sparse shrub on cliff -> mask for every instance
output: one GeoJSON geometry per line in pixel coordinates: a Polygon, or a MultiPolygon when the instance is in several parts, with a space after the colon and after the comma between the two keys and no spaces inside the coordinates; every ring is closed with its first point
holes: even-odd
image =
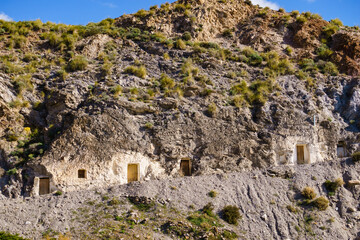
{"type": "Polygon", "coordinates": [[[222,209],[222,216],[224,220],[230,224],[235,224],[235,226],[242,217],[240,214],[239,209],[238,207],[230,205],[226,206],[222,209]]]}
{"type": "Polygon", "coordinates": [[[215,216],[214,212],[213,214],[214,206],[213,204],[209,202],[210,203],[208,203],[203,207],[202,212],[203,213],[204,213],[211,217],[215,217],[215,216]]]}
{"type": "Polygon", "coordinates": [[[0,240],[27,240],[23,238],[19,236],[17,235],[19,234],[14,235],[6,232],[1,231],[0,234],[0,240]]]}
{"type": "Polygon", "coordinates": [[[329,204],[329,200],[325,197],[322,196],[318,198],[313,201],[312,204],[317,208],[322,211],[326,210],[328,208],[329,204]]]}
{"type": "Polygon", "coordinates": [[[67,67],[67,71],[72,72],[78,71],[82,71],[85,70],[88,64],[88,63],[87,59],[83,56],[76,56],[68,63],[67,67]]]}
{"type": "Polygon", "coordinates": [[[184,78],[185,79],[183,79],[185,83],[190,82],[192,82],[199,72],[199,69],[193,66],[193,63],[191,59],[187,59],[184,63],[181,68],[181,73],[183,74],[184,78]]]}
{"type": "Polygon", "coordinates": [[[227,29],[223,31],[222,36],[226,38],[232,38],[233,36],[233,30],[231,29],[227,29]]]}
{"type": "Polygon", "coordinates": [[[175,81],[166,74],[164,73],[163,72],[159,80],[161,89],[164,90],[169,89],[173,89],[175,86],[175,81]]]}
{"type": "Polygon", "coordinates": [[[300,60],[299,64],[302,70],[308,72],[316,71],[318,70],[316,65],[314,61],[315,60],[310,59],[306,59],[308,58],[300,60]]]}
{"type": "Polygon", "coordinates": [[[142,18],[146,17],[149,13],[149,12],[143,9],[141,9],[133,15],[136,17],[141,18],[142,18]]]}
{"type": "Polygon", "coordinates": [[[251,0],[245,0],[245,4],[250,5],[248,6],[252,6],[252,4],[251,0]]]}
{"type": "Polygon", "coordinates": [[[184,32],[182,36],[182,38],[184,41],[188,41],[191,40],[192,37],[190,33],[188,32],[184,32]]]}
{"type": "Polygon", "coordinates": [[[210,116],[213,117],[216,115],[217,111],[217,107],[215,103],[212,103],[208,105],[207,111],[210,116]]]}
{"type": "Polygon", "coordinates": [[[7,175],[15,175],[17,173],[17,169],[16,168],[12,168],[14,169],[11,169],[7,171],[6,172],[7,175]]]}
{"type": "Polygon", "coordinates": [[[208,193],[209,197],[214,198],[217,196],[217,192],[213,190],[212,190],[208,193]]]}
{"type": "Polygon", "coordinates": [[[101,74],[104,76],[110,75],[111,73],[111,72],[113,65],[108,59],[109,58],[105,58],[101,67],[101,74]]]}
{"type": "Polygon", "coordinates": [[[25,90],[33,90],[34,87],[31,81],[31,75],[29,74],[25,75],[24,75],[16,77],[13,82],[14,87],[17,93],[21,95],[25,90]]]}
{"type": "Polygon", "coordinates": [[[145,66],[127,66],[129,67],[125,68],[124,73],[131,74],[132,74],[140,78],[145,78],[147,74],[147,70],[146,70],[145,66]]]}
{"type": "Polygon", "coordinates": [[[330,22],[330,23],[335,25],[339,27],[343,26],[343,24],[341,20],[337,18],[336,19],[332,19],[330,22]]]}
{"type": "Polygon", "coordinates": [[[287,207],[286,207],[290,212],[294,213],[298,213],[298,209],[295,207],[291,205],[287,205],[287,207]]]}
{"type": "Polygon", "coordinates": [[[320,59],[325,60],[329,59],[333,53],[333,51],[329,49],[330,48],[326,45],[324,44],[316,50],[316,53],[320,59]]]}
{"type": "Polygon", "coordinates": [[[329,41],[330,37],[334,34],[339,30],[339,26],[331,23],[330,23],[325,27],[324,27],[322,31],[323,39],[324,39],[323,42],[325,42],[325,43],[329,41]]]}
{"type": "Polygon", "coordinates": [[[180,12],[181,13],[185,12],[186,8],[187,7],[183,4],[176,4],[174,9],[176,12],[180,12]]]}
{"type": "Polygon", "coordinates": [[[360,152],[356,152],[352,154],[352,160],[355,162],[360,162],[360,152]]]}
{"type": "Polygon", "coordinates": [[[285,49],[285,51],[287,55],[291,56],[291,55],[293,51],[293,49],[289,46],[288,45],[285,49]]]}
{"type": "Polygon", "coordinates": [[[301,193],[303,196],[304,197],[309,200],[311,200],[315,198],[316,196],[315,190],[313,188],[309,187],[305,187],[302,191],[301,193]]]}
{"type": "Polygon", "coordinates": [[[186,47],[186,45],[182,39],[177,39],[174,44],[174,46],[177,50],[178,49],[184,50],[186,47]]]}
{"type": "Polygon", "coordinates": [[[119,85],[114,86],[111,90],[111,92],[115,98],[119,96],[122,92],[122,87],[119,85]]]}
{"type": "Polygon", "coordinates": [[[321,73],[331,75],[331,76],[335,76],[339,74],[339,72],[336,65],[335,64],[331,62],[327,62],[320,60],[317,64],[318,68],[320,69],[321,73]]]}
{"type": "Polygon", "coordinates": [[[298,16],[296,20],[298,23],[302,23],[302,24],[306,22],[307,22],[308,19],[304,16],[302,15],[300,16],[298,16]]]}
{"type": "Polygon", "coordinates": [[[324,182],[324,185],[328,192],[328,195],[331,196],[335,195],[335,193],[339,187],[340,187],[345,184],[344,183],[343,179],[339,178],[338,178],[333,181],[327,180],[324,182]]]}

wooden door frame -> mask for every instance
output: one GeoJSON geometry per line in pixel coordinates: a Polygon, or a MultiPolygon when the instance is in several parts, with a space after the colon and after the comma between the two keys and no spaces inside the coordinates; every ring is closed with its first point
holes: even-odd
{"type": "Polygon", "coordinates": [[[182,160],[181,158],[180,165],[180,169],[181,173],[185,176],[191,176],[192,174],[192,162],[190,158],[183,158],[182,160]],[[188,171],[189,175],[185,175],[183,172],[182,166],[182,162],[184,162],[187,161],[188,163],[188,171]]]}
{"type": "MultiPolygon", "coordinates": [[[[127,182],[130,183],[129,180],[129,166],[131,165],[135,165],[137,170],[137,179],[136,181],[140,181],[140,169],[139,165],[141,164],[137,163],[128,163],[127,166],[127,182]]],[[[134,182],[134,181],[130,181],[133,182],[134,182]]]]}
{"type": "Polygon", "coordinates": [[[43,195],[51,193],[50,192],[50,177],[39,177],[39,195],[43,195]],[[41,194],[41,182],[43,179],[47,179],[48,181],[47,191],[46,192],[48,193],[41,194]]]}

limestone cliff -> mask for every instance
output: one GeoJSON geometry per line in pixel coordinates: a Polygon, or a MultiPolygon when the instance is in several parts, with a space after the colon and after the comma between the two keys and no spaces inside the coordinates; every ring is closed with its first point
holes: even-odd
{"type": "Polygon", "coordinates": [[[250,1],[180,1],[112,19],[108,19],[85,26],[71,26],[39,22],[1,22],[0,123],[0,168],[2,194],[11,197],[37,195],[42,192],[67,191],[128,183],[131,163],[137,166],[132,174],[140,181],[187,175],[198,175],[234,172],[280,165],[308,164],[327,161],[336,161],[359,150],[360,109],[359,76],[359,29],[343,26],[339,19],[328,22],[316,14],[278,11],[251,5],[250,1]],[[181,166],[188,166],[186,172],[181,166]],[[41,190],[43,184],[50,184],[41,190]]]}

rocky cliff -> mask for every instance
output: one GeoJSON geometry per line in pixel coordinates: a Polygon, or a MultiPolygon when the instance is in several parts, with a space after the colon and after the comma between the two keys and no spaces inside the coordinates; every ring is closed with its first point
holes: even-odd
{"type": "Polygon", "coordinates": [[[0,192],[7,197],[34,196],[45,193],[99,188],[128,183],[131,175],[136,180],[143,181],[188,175],[201,175],[220,174],[287,165],[310,164],[339,160],[359,151],[360,107],[359,77],[360,67],[360,31],[355,27],[343,26],[340,20],[325,21],[318,14],[278,11],[251,5],[251,1],[183,1],[138,11],[137,13],[82,26],[74,26],[40,22],[0,22],[0,192]],[[134,164],[136,170],[129,170],[134,164]]]}

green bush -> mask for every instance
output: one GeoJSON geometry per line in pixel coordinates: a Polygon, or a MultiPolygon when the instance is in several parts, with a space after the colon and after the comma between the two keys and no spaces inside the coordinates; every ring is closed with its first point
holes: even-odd
{"type": "Polygon", "coordinates": [[[343,184],[344,186],[344,182],[343,179],[339,178],[335,179],[334,181],[326,180],[324,183],[325,188],[327,189],[328,193],[330,196],[334,195],[338,188],[342,186],[343,184]]]}
{"type": "Polygon", "coordinates": [[[208,193],[209,197],[214,198],[217,196],[217,192],[213,190],[212,190],[208,193]]]}
{"type": "Polygon", "coordinates": [[[318,70],[316,65],[313,59],[304,59],[300,60],[299,64],[302,69],[302,70],[307,71],[316,71],[318,70]]]}
{"type": "Polygon", "coordinates": [[[7,175],[15,175],[17,173],[17,169],[16,168],[12,168],[14,169],[11,169],[7,171],[6,172],[7,175]]]}
{"type": "Polygon", "coordinates": [[[317,208],[322,211],[326,210],[328,208],[329,204],[329,200],[326,198],[322,196],[318,198],[313,201],[312,204],[317,208]]]}
{"type": "Polygon", "coordinates": [[[202,213],[204,213],[211,217],[215,217],[215,214],[213,213],[214,207],[212,203],[209,203],[205,205],[202,210],[202,213]]]}
{"type": "Polygon", "coordinates": [[[313,188],[309,187],[305,187],[302,191],[301,194],[307,199],[311,200],[315,198],[316,196],[315,190],[313,188]]]}
{"type": "Polygon", "coordinates": [[[330,22],[330,23],[335,25],[339,27],[343,26],[343,24],[341,20],[337,18],[336,19],[332,19],[330,22]]]}
{"type": "Polygon", "coordinates": [[[143,9],[141,9],[133,15],[136,17],[141,18],[147,17],[146,16],[150,13],[147,13],[149,12],[143,9]]]}
{"type": "Polygon", "coordinates": [[[88,63],[87,59],[83,56],[76,56],[68,63],[67,67],[67,71],[72,72],[78,71],[82,71],[85,70],[88,64],[88,63]]]}
{"type": "Polygon", "coordinates": [[[323,45],[317,49],[316,52],[316,53],[320,59],[325,60],[329,59],[333,53],[333,51],[329,49],[327,45],[323,45]]]}
{"type": "Polygon", "coordinates": [[[317,67],[320,69],[321,73],[329,75],[334,76],[338,75],[339,72],[336,65],[335,64],[331,62],[326,62],[321,60],[317,63],[317,67]]]}
{"type": "Polygon", "coordinates": [[[237,224],[238,222],[242,217],[239,212],[239,208],[235,206],[229,205],[227,206],[225,206],[222,211],[222,216],[224,220],[230,224],[237,224]]]}
{"type": "Polygon", "coordinates": [[[360,160],[360,152],[356,152],[352,154],[352,160],[355,162],[359,162],[360,160]]]}
{"type": "Polygon", "coordinates": [[[27,240],[23,238],[18,236],[18,234],[14,235],[6,232],[1,231],[0,234],[0,240],[27,240]]]}
{"type": "Polygon", "coordinates": [[[251,54],[249,57],[249,64],[253,66],[257,66],[261,64],[263,60],[263,58],[257,53],[253,53],[255,54],[251,54]]]}
{"type": "Polygon", "coordinates": [[[324,28],[322,31],[322,33],[326,41],[334,34],[339,30],[339,26],[338,26],[334,24],[331,23],[329,24],[325,27],[324,28]]]}
{"type": "Polygon", "coordinates": [[[300,15],[302,16],[297,17],[296,21],[299,23],[303,23],[307,22],[308,19],[304,16],[300,15]]]}
{"type": "Polygon", "coordinates": [[[192,37],[190,33],[188,32],[184,32],[182,36],[182,39],[186,41],[192,40],[191,39],[192,37]]]}

